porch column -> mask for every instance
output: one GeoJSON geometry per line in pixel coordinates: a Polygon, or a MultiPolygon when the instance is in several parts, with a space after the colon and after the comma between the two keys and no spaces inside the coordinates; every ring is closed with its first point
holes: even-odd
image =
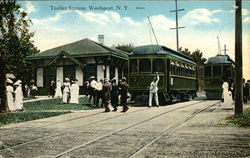
{"type": "Polygon", "coordinates": [[[118,67],[115,67],[115,76],[117,83],[119,80],[118,67]]]}
{"type": "Polygon", "coordinates": [[[106,65],[106,79],[109,80],[110,80],[110,66],[108,65],[106,65]]]}
{"type": "Polygon", "coordinates": [[[62,84],[64,80],[63,77],[63,67],[57,67],[56,76],[57,80],[60,80],[61,82],[62,84]]]}
{"type": "Polygon", "coordinates": [[[77,66],[76,69],[76,74],[75,74],[77,81],[78,79],[78,84],[79,86],[83,86],[83,72],[80,66],[77,66]]]}
{"type": "Polygon", "coordinates": [[[104,70],[105,66],[103,65],[97,65],[97,80],[100,80],[101,78],[104,79],[104,70]]]}
{"type": "Polygon", "coordinates": [[[37,78],[36,76],[37,80],[37,87],[43,87],[43,81],[44,83],[43,74],[43,68],[37,68],[37,78]]]}

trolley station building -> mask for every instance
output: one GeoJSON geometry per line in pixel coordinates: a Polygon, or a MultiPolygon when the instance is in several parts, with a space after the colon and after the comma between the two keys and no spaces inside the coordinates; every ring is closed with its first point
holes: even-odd
{"type": "Polygon", "coordinates": [[[78,79],[79,87],[83,86],[84,82],[88,80],[90,76],[94,76],[98,79],[103,78],[111,79],[114,77],[120,79],[126,74],[127,69],[128,55],[126,52],[105,46],[101,43],[95,42],[89,39],[84,39],[79,41],[78,41],[47,50],[43,52],[26,57],[28,61],[29,60],[33,62],[36,66],[36,84],[39,89],[40,93],[46,94],[52,80],[56,81],[58,80],[63,81],[67,77],[71,79],[78,79]]]}

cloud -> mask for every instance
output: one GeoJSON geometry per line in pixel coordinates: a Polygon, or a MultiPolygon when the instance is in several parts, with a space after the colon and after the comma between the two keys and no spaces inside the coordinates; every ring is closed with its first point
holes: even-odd
{"type": "Polygon", "coordinates": [[[249,15],[249,13],[250,13],[248,9],[244,9],[243,7],[242,12],[243,17],[244,16],[249,15]]]}
{"type": "Polygon", "coordinates": [[[219,22],[221,21],[217,18],[214,18],[212,17],[213,15],[214,14],[222,12],[222,10],[215,10],[211,11],[205,8],[199,8],[188,12],[187,14],[182,17],[183,21],[187,23],[189,23],[195,25],[202,23],[208,23],[219,22]]]}
{"type": "Polygon", "coordinates": [[[243,22],[246,23],[250,24],[250,17],[247,17],[243,19],[243,22]]]}
{"type": "Polygon", "coordinates": [[[116,38],[124,38],[125,36],[123,33],[119,32],[114,32],[116,33],[112,33],[110,34],[116,38]]]}
{"type": "Polygon", "coordinates": [[[163,15],[155,15],[157,16],[152,16],[151,15],[150,20],[153,26],[153,28],[158,29],[165,30],[169,30],[171,28],[175,27],[175,21],[168,18],[163,15]]]}
{"type": "Polygon", "coordinates": [[[95,23],[102,25],[106,25],[116,23],[114,24],[119,24],[123,22],[125,22],[129,24],[130,25],[137,26],[141,25],[140,23],[136,22],[129,17],[121,17],[119,13],[111,11],[105,11],[102,13],[86,12],[82,12],[77,10],[76,13],[83,19],[88,22],[95,23]]]}
{"type": "MultiPolygon", "coordinates": [[[[250,11],[248,9],[242,8],[242,15],[245,16],[249,15],[250,13],[250,11]]],[[[228,12],[232,13],[235,13],[235,10],[231,10],[228,12]]]]}

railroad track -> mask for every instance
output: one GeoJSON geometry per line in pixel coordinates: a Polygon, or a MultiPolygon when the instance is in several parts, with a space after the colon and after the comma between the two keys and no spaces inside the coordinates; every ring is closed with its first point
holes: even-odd
{"type": "MultiPolygon", "coordinates": [[[[97,138],[82,144],[71,148],[56,155],[54,158],[58,158],[71,152],[84,147],[88,146],[88,145],[96,143],[101,140],[116,134],[120,132],[122,132],[129,129],[136,127],[152,120],[157,118],[161,116],[177,110],[178,110],[191,106],[201,103],[202,102],[198,102],[191,104],[169,110],[156,115],[152,117],[135,124],[132,125],[115,131],[108,133],[97,138]]],[[[209,108],[218,104],[218,102],[198,112],[196,112],[190,117],[183,122],[178,123],[168,129],[167,132],[162,133],[157,140],[162,136],[170,132],[182,124],[193,118],[196,115],[209,108]]],[[[132,156],[138,152],[136,150],[136,152],[129,156],[129,157],[132,156]]],[[[156,141],[156,140],[152,142],[152,143],[156,141]]],[[[144,150],[143,148],[142,150],[144,150]]],[[[141,152],[141,149],[140,150],[141,152]]]]}
{"type": "MultiPolygon", "coordinates": [[[[123,114],[112,117],[107,118],[96,121],[72,128],[70,131],[64,132],[59,132],[48,136],[42,137],[40,137],[36,139],[8,147],[4,147],[6,148],[0,150],[0,152],[8,150],[11,150],[18,147],[24,146],[29,144],[34,143],[38,141],[45,140],[55,137],[60,136],[64,134],[82,127],[95,124],[102,122],[120,117],[126,115],[138,112],[150,109],[148,108],[145,108],[138,110],[127,113],[123,113],[123,114]]],[[[96,142],[107,137],[115,134],[122,131],[132,128],[149,121],[154,119],[160,116],[177,110],[185,108],[191,106],[201,103],[203,103],[203,101],[198,101],[200,102],[197,102],[180,107],[169,110],[159,114],[141,122],[135,124],[131,126],[112,132],[97,138],[86,143],[79,145],[81,146],[74,147],[70,149],[55,156],[55,157],[59,157],[65,154],[75,150],[79,148],[81,148],[89,144],[95,143],[96,142]]],[[[58,122],[43,126],[39,127],[33,128],[30,130],[38,129],[43,127],[50,126],[55,124],[64,123],[70,121],[72,121],[78,119],[82,119],[87,117],[94,116],[100,114],[100,112],[81,117],[75,118],[69,120],[58,122]]],[[[23,132],[27,131],[28,130],[23,130],[23,132]]],[[[21,131],[16,132],[16,133],[20,133],[21,131]]],[[[15,132],[14,132],[10,134],[14,134],[15,132]]]]}
{"type": "Polygon", "coordinates": [[[174,131],[177,128],[185,123],[190,120],[197,115],[218,104],[219,102],[216,103],[211,105],[203,109],[195,111],[195,112],[191,114],[191,116],[187,118],[183,121],[179,122],[176,124],[172,126],[168,129],[163,132],[157,137],[148,143],[146,144],[138,150],[133,153],[127,157],[132,158],[133,158],[137,156],[137,155],[143,151],[148,147],[154,143],[162,137],[167,135],[174,131]]]}
{"type": "MultiPolygon", "coordinates": [[[[22,143],[1,149],[0,152],[12,149],[16,147],[18,147],[33,143],[38,142],[36,141],[44,140],[58,136],[62,135],[68,132],[73,131],[79,128],[81,128],[85,126],[96,124],[102,122],[113,119],[130,114],[143,111],[146,110],[148,110],[148,108],[145,108],[138,110],[127,113],[123,113],[119,115],[112,117],[107,118],[99,120],[89,123],[79,126],[76,127],[71,129],[71,130],[63,132],[59,132],[48,136],[42,137],[40,137],[36,139],[22,143]]],[[[97,113],[81,117],[79,117],[75,119],[72,119],[64,121],[54,123],[47,125],[47,126],[56,125],[54,124],[64,123],[70,121],[76,120],[76,119],[81,119],[103,113],[104,112],[100,112],[98,113],[97,113]]],[[[33,130],[41,128],[46,126],[42,126],[40,127],[32,128],[31,130],[33,130]]],[[[25,132],[30,131],[30,130],[25,130],[16,132],[17,133],[25,132]]],[[[5,136],[7,136],[15,133],[15,132],[12,133],[4,135],[5,136]]]]}

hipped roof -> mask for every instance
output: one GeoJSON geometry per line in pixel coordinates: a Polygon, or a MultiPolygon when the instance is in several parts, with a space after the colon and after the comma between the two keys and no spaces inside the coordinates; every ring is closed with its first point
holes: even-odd
{"type": "Polygon", "coordinates": [[[208,58],[208,60],[203,64],[235,64],[235,62],[227,55],[216,55],[216,56],[208,58]]]}
{"type": "Polygon", "coordinates": [[[107,47],[91,40],[87,38],[82,40],[81,40],[71,43],[53,48],[27,57],[28,60],[47,59],[55,58],[56,56],[62,52],[66,52],[68,54],[73,57],[84,57],[103,56],[112,56],[120,58],[127,60],[128,58],[128,56],[126,52],[119,50],[107,47]]]}

